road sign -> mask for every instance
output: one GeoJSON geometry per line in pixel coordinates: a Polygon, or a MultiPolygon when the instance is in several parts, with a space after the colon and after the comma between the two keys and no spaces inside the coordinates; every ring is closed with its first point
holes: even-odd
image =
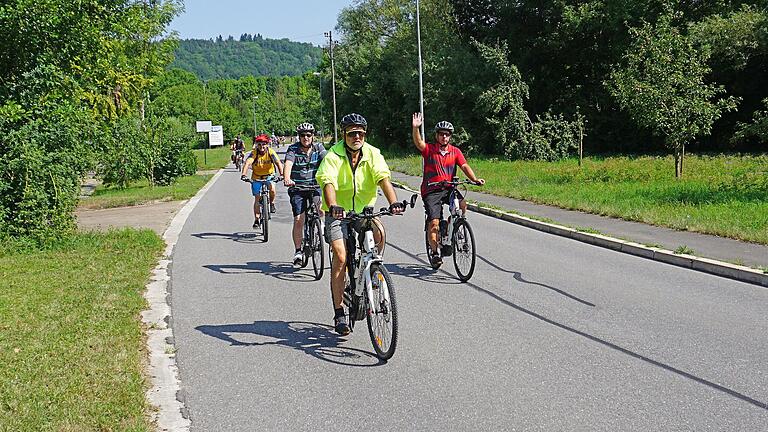
{"type": "Polygon", "coordinates": [[[224,142],[223,127],[220,125],[211,126],[209,133],[209,146],[213,147],[218,146],[223,146],[224,142]]]}
{"type": "Polygon", "coordinates": [[[210,121],[196,121],[196,131],[199,132],[210,132],[212,127],[212,122],[210,121]]]}

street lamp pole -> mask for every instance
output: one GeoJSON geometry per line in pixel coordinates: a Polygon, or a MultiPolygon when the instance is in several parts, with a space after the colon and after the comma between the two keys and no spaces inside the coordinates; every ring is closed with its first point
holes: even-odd
{"type": "Polygon", "coordinates": [[[256,102],[258,98],[258,96],[254,96],[253,98],[254,104],[254,109],[253,111],[254,119],[253,127],[254,131],[254,138],[257,134],[257,130],[256,115],[256,102]]]}
{"type": "Polygon", "coordinates": [[[332,76],[332,94],[334,117],[334,143],[338,141],[337,130],[337,115],[336,102],[335,79],[335,69],[333,52],[334,44],[332,37],[332,31],[330,31],[325,33],[325,36],[329,38],[329,53],[331,62],[332,76]]]}
{"type": "MultiPolygon", "coordinates": [[[[419,79],[420,108],[421,115],[424,119],[424,107],[423,84],[422,59],[421,41],[420,28],[420,9],[419,0],[416,0],[416,11],[417,33],[418,57],[419,79]]],[[[425,130],[424,121],[422,121],[421,130],[421,134],[424,139],[425,137],[425,130]]]]}

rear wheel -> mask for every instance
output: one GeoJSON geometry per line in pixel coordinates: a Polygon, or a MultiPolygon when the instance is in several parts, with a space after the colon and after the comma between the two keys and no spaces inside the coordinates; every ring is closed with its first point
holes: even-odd
{"type": "MultiPolygon", "coordinates": [[[[262,195],[261,210],[261,220],[262,226],[263,242],[267,242],[269,237],[269,221],[270,217],[269,198],[268,194],[262,195]]],[[[261,187],[268,187],[268,185],[264,185],[261,187]]]]}
{"type": "Polygon", "coordinates": [[[324,270],[324,259],[325,255],[323,249],[323,240],[321,226],[319,219],[313,219],[310,228],[310,237],[309,242],[311,250],[311,255],[315,279],[318,280],[322,278],[324,270]]]}
{"type": "Polygon", "coordinates": [[[452,237],[453,255],[453,261],[457,274],[462,282],[468,281],[471,277],[474,271],[476,259],[475,239],[471,228],[466,219],[458,219],[454,228],[452,237]]]}
{"type": "Polygon", "coordinates": [[[369,306],[372,310],[367,313],[367,323],[372,344],[377,357],[382,360],[388,360],[394,355],[398,336],[398,317],[393,283],[389,274],[383,264],[371,264],[371,276],[373,297],[369,306]]]}

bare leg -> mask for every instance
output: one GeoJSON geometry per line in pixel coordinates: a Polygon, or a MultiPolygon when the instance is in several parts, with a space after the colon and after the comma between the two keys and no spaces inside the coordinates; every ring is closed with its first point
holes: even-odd
{"type": "Polygon", "coordinates": [[[331,286],[332,300],[334,309],[339,309],[343,307],[343,292],[345,283],[346,271],[346,247],[343,238],[332,241],[331,246],[333,253],[333,258],[331,272],[331,286]]]}
{"type": "Polygon", "coordinates": [[[428,229],[429,229],[428,234],[429,241],[430,247],[433,253],[437,253],[437,240],[439,233],[439,225],[440,219],[430,219],[428,229]]]}
{"type": "Polygon", "coordinates": [[[295,249],[299,249],[301,245],[302,237],[302,232],[304,223],[305,214],[303,213],[294,217],[293,228],[292,233],[295,249]]]}

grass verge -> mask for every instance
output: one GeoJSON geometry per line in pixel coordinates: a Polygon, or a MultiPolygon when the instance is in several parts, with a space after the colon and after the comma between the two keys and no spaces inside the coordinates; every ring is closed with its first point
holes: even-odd
{"type": "Polygon", "coordinates": [[[12,246],[0,246],[0,277],[4,281],[0,294],[0,429],[18,431],[73,431],[90,430],[135,431],[150,430],[145,393],[147,385],[143,376],[144,344],[139,314],[146,306],[142,294],[149,275],[163,248],[163,241],[151,231],[122,230],[105,233],[81,233],[41,250],[14,250],[12,246]]]}
{"type": "Polygon", "coordinates": [[[92,196],[81,199],[79,207],[83,209],[101,209],[145,204],[149,202],[183,200],[188,199],[195,195],[208,181],[213,176],[209,175],[194,175],[179,178],[174,184],[167,186],[158,186],[150,187],[147,181],[139,181],[127,188],[121,189],[99,185],[92,196]]]}
{"type": "Polygon", "coordinates": [[[218,147],[205,150],[201,149],[197,149],[193,150],[197,160],[197,170],[210,170],[223,168],[230,162],[231,152],[228,145],[226,146],[218,147]]]}
{"type": "MultiPolygon", "coordinates": [[[[581,168],[574,159],[554,162],[505,161],[487,158],[473,158],[469,160],[476,174],[487,181],[483,192],[576,210],[678,229],[711,234],[768,245],[768,155],[752,156],[706,156],[688,155],[685,161],[685,174],[681,180],[674,179],[674,163],[672,157],[630,157],[586,158],[581,168]]],[[[421,157],[387,154],[387,161],[392,169],[414,175],[421,175],[421,157]]]]}

